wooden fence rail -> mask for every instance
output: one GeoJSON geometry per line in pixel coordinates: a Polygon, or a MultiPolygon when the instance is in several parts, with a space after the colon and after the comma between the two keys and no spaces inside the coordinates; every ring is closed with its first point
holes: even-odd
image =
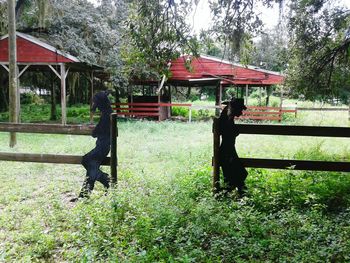
{"type": "Polygon", "coordinates": [[[180,103],[169,103],[159,102],[149,103],[135,102],[133,103],[112,103],[111,105],[113,110],[117,112],[119,116],[120,114],[121,116],[146,117],[158,117],[159,122],[162,118],[163,118],[161,112],[161,107],[187,107],[189,110],[189,122],[191,122],[192,108],[192,104],[180,103]]]}
{"type": "Polygon", "coordinates": [[[82,135],[91,135],[92,129],[93,131],[94,126],[88,125],[67,125],[45,124],[23,123],[18,124],[10,123],[0,123],[0,132],[10,132],[31,133],[54,134],[59,134],[82,135]]]}
{"type": "Polygon", "coordinates": [[[350,137],[350,128],[346,127],[340,127],[318,126],[303,126],[281,125],[272,125],[250,124],[236,124],[240,132],[244,134],[250,134],[273,135],[280,135],[303,136],[309,136],[332,137],[350,137]]]}
{"type": "MultiPolygon", "coordinates": [[[[87,135],[91,135],[94,126],[88,125],[66,125],[34,124],[22,124],[0,123],[0,132],[11,132],[30,133],[53,134],[87,135]]],[[[0,152],[0,161],[9,161],[32,162],[48,163],[67,164],[81,164],[82,156],[72,155],[43,154],[22,153],[0,152]]],[[[111,152],[110,157],[106,157],[102,164],[103,165],[109,165],[111,170],[111,175],[112,183],[117,183],[117,138],[118,134],[117,125],[117,114],[113,113],[110,119],[111,125],[111,152]]]]}
{"type": "MultiPolygon", "coordinates": [[[[302,126],[265,125],[249,124],[237,124],[240,133],[247,134],[279,135],[302,136],[340,137],[350,138],[350,128],[344,127],[324,127],[302,126]]],[[[246,167],[278,169],[308,170],[319,171],[329,171],[350,172],[350,162],[313,161],[307,160],[296,160],[274,159],[241,158],[241,160],[246,167]]],[[[214,117],[213,128],[213,157],[212,161],[213,169],[213,191],[215,192],[219,189],[220,183],[219,151],[220,141],[220,136],[218,126],[218,119],[214,117]]]]}
{"type": "MultiPolygon", "coordinates": [[[[9,161],[30,162],[46,163],[67,164],[81,164],[82,156],[74,155],[66,155],[46,154],[42,154],[22,153],[0,152],[0,160],[5,161],[9,161]]],[[[110,157],[107,157],[102,164],[103,165],[110,165],[110,157]]]]}

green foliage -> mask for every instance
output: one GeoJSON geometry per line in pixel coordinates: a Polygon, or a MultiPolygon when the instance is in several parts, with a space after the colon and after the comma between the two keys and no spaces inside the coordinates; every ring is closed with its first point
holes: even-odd
{"type": "Polygon", "coordinates": [[[0,35],[5,35],[7,32],[7,26],[8,20],[7,13],[7,1],[0,1],[0,35]]]}
{"type": "MultiPolygon", "coordinates": [[[[46,122],[50,122],[50,105],[42,103],[42,101],[38,104],[27,104],[21,105],[21,122],[27,123],[46,122]]],[[[89,105],[75,105],[67,108],[67,119],[68,123],[76,123],[74,124],[88,123],[90,118],[89,105]]],[[[0,122],[8,122],[9,118],[8,112],[3,112],[5,113],[0,113],[0,122]]],[[[61,114],[61,108],[57,105],[57,115],[60,116],[61,114]]],[[[60,119],[54,122],[60,122],[60,119]]]]}
{"type": "MultiPolygon", "coordinates": [[[[203,109],[195,110],[197,109],[192,109],[191,112],[191,119],[195,121],[202,120],[208,120],[215,115],[215,112],[213,110],[211,111],[207,109],[203,109]]],[[[178,107],[174,106],[176,107],[172,107],[172,116],[179,116],[183,117],[187,119],[189,118],[189,109],[185,107],[178,107]]]]}
{"type": "MultiPolygon", "coordinates": [[[[268,0],[264,1],[256,1],[250,0],[246,1],[232,0],[225,0],[221,1],[215,0],[209,0],[210,6],[213,16],[214,24],[212,31],[216,36],[219,42],[223,43],[225,50],[224,54],[233,60],[237,61],[241,61],[244,63],[250,62],[251,44],[251,38],[256,36],[261,31],[263,24],[258,13],[256,12],[258,3],[264,5],[271,5],[271,3],[276,1],[268,0]]],[[[283,1],[277,1],[280,3],[283,1]]]]}
{"type": "Polygon", "coordinates": [[[304,95],[307,99],[311,98],[325,100],[331,98],[342,98],[343,102],[347,104],[349,89],[350,91],[349,76],[350,72],[348,67],[349,49],[350,42],[347,34],[350,24],[349,10],[327,4],[328,1],[297,1],[292,4],[291,9],[294,10],[289,23],[289,29],[291,33],[290,54],[288,73],[287,84],[295,93],[304,95]]]}
{"type": "MultiPolygon", "coordinates": [[[[211,122],[199,122],[190,124],[171,122],[125,121],[118,123],[119,134],[118,141],[118,186],[105,196],[102,188],[98,183],[91,198],[72,205],[68,200],[77,193],[86,173],[81,166],[7,162],[0,166],[0,192],[0,228],[0,259],[7,262],[43,261],[128,262],[307,262],[331,261],[348,262],[350,249],[348,241],[350,216],[350,180],[347,173],[288,171],[249,169],[248,179],[249,195],[239,201],[235,195],[213,197],[211,193],[211,167],[212,143],[211,122]]],[[[271,153],[303,159],[326,160],[349,160],[349,142],[326,138],[323,143],[316,143],[313,137],[293,142],[290,138],[279,136],[265,136],[239,135],[237,143],[238,151],[250,156],[256,156],[262,148],[264,157],[271,153]],[[327,141],[335,147],[333,152],[327,141]]],[[[19,144],[16,149],[7,149],[8,134],[0,133],[0,150],[46,153],[84,154],[94,146],[95,140],[87,136],[18,134],[19,144]]]]}
{"type": "Polygon", "coordinates": [[[128,66],[131,75],[135,78],[140,79],[153,77],[158,80],[162,74],[170,76],[169,68],[166,66],[171,60],[179,57],[181,53],[197,55],[198,45],[196,39],[190,35],[190,28],[187,24],[186,19],[192,8],[192,0],[181,1],[181,3],[176,3],[173,1],[149,1],[143,0],[141,1],[130,1],[129,8],[129,15],[125,22],[127,29],[126,33],[128,37],[127,44],[125,47],[126,53],[124,60],[128,66]]]}
{"type": "Polygon", "coordinates": [[[284,30],[287,30],[280,25],[273,30],[269,30],[260,35],[260,39],[256,42],[255,47],[251,55],[251,63],[265,69],[277,72],[281,72],[286,70],[287,66],[288,51],[287,46],[288,39],[284,35],[284,30]]]}
{"type": "Polygon", "coordinates": [[[44,102],[44,101],[40,96],[33,92],[27,92],[20,95],[21,104],[43,104],[44,102]]]}

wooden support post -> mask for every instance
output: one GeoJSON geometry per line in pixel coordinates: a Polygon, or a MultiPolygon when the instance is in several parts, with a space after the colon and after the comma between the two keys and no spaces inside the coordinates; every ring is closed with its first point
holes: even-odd
{"type": "Polygon", "coordinates": [[[66,74],[65,65],[66,64],[62,63],[60,65],[60,70],[61,88],[61,111],[62,121],[62,125],[66,125],[67,123],[66,104],[66,74]]]}
{"type": "MultiPolygon", "coordinates": [[[[129,91],[130,101],[128,101],[128,103],[132,103],[134,102],[133,99],[133,86],[130,86],[129,84],[128,93],[129,91]]],[[[129,112],[132,113],[133,113],[133,108],[132,106],[130,110],[130,106],[128,106],[129,108],[129,112]]],[[[130,117],[133,117],[133,115],[130,115],[130,117]]]]}
{"type": "MultiPolygon", "coordinates": [[[[16,35],[16,31],[15,8],[15,0],[8,0],[8,17],[9,21],[8,26],[8,31],[9,35],[8,40],[8,44],[9,56],[8,54],[9,62],[9,121],[13,123],[19,123],[19,93],[17,79],[18,72],[17,65],[17,58],[16,35]]],[[[17,143],[16,133],[10,133],[10,141],[9,146],[14,147],[17,143]]]]}
{"type": "MultiPolygon", "coordinates": [[[[91,71],[90,80],[91,89],[90,93],[91,91],[90,104],[90,110],[92,107],[93,102],[94,90],[94,84],[93,80],[94,78],[93,71],[91,71]]],[[[90,123],[93,123],[93,115],[90,115],[90,123]]]]}
{"type": "Polygon", "coordinates": [[[259,86],[259,106],[263,105],[262,104],[262,93],[261,86],[259,86]]]}
{"type": "Polygon", "coordinates": [[[161,100],[161,90],[159,90],[158,93],[158,111],[159,115],[158,117],[158,121],[161,121],[162,119],[162,115],[161,117],[162,113],[162,107],[160,106],[161,100]]]}
{"type": "MultiPolygon", "coordinates": [[[[169,84],[168,88],[169,94],[168,92],[169,96],[169,103],[171,104],[172,103],[171,94],[171,85],[169,84]]],[[[171,118],[172,108],[173,107],[169,106],[168,111],[168,118],[170,119],[171,118]]]]}
{"type": "Polygon", "coordinates": [[[283,86],[281,86],[280,95],[280,107],[282,110],[283,100],[283,86]]]}
{"type": "Polygon", "coordinates": [[[220,175],[219,156],[220,139],[219,128],[219,119],[214,117],[213,122],[213,131],[212,129],[213,135],[213,156],[212,161],[213,171],[213,175],[212,186],[213,194],[216,194],[220,189],[220,175]]]}
{"type": "Polygon", "coordinates": [[[17,83],[17,113],[18,123],[22,122],[21,121],[21,112],[20,95],[20,75],[19,68],[20,67],[16,66],[17,83]]]}
{"type": "Polygon", "coordinates": [[[110,126],[111,146],[111,154],[110,163],[112,184],[114,185],[117,184],[117,138],[118,134],[117,125],[117,113],[112,113],[110,116],[110,126]]]}
{"type": "Polygon", "coordinates": [[[248,104],[249,90],[248,92],[248,85],[247,83],[245,88],[246,94],[245,98],[246,97],[245,105],[247,106],[248,104]]]}
{"type": "Polygon", "coordinates": [[[215,116],[217,116],[217,118],[220,114],[220,108],[218,106],[220,106],[221,106],[221,95],[222,97],[221,92],[222,92],[221,90],[221,86],[220,82],[218,82],[216,87],[216,91],[215,98],[216,99],[215,104],[216,107],[215,112],[215,116]]]}
{"type": "Polygon", "coordinates": [[[192,106],[189,106],[189,123],[191,123],[192,115],[192,106]]]}

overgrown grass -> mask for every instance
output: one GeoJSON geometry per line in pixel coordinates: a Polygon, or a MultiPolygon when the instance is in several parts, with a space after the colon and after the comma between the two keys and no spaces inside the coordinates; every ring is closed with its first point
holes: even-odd
{"type": "MultiPolygon", "coordinates": [[[[293,113],[284,113],[282,117],[282,122],[286,124],[293,125],[333,126],[349,126],[348,115],[348,111],[298,111],[297,116],[293,113]]],[[[61,111],[59,104],[57,107],[57,120],[50,120],[50,104],[25,104],[21,106],[21,122],[26,123],[34,123],[38,122],[53,123],[60,123],[61,111]]],[[[192,102],[193,107],[191,113],[192,120],[197,121],[209,121],[215,114],[215,109],[205,107],[214,106],[215,102],[211,101],[196,101],[192,102]]],[[[90,118],[89,109],[89,105],[78,104],[67,108],[67,122],[70,124],[75,124],[88,123],[90,118]]],[[[172,115],[175,119],[178,117],[183,120],[187,121],[189,117],[189,109],[186,107],[180,107],[174,106],[172,109],[172,115]]],[[[8,112],[0,113],[0,122],[8,122],[9,118],[8,112]]],[[[278,121],[258,121],[244,120],[245,123],[271,123],[278,124],[278,121]]],[[[250,99],[250,105],[255,105],[258,103],[254,99],[250,99]]],[[[287,104],[291,102],[294,106],[296,102],[295,100],[288,100],[287,104]]],[[[304,106],[308,105],[311,107],[309,102],[301,102],[304,106]]],[[[279,99],[276,97],[272,97],[272,102],[279,99]]],[[[321,106],[317,104],[314,106],[321,106]]],[[[96,122],[98,117],[96,116],[96,122]]]]}
{"type": "MultiPolygon", "coordinates": [[[[248,178],[249,196],[239,201],[235,195],[213,197],[211,193],[211,169],[212,143],[211,122],[180,123],[176,122],[125,121],[119,120],[118,152],[119,160],[118,174],[119,182],[117,188],[104,197],[100,184],[90,199],[73,204],[68,200],[79,192],[85,174],[82,166],[0,162],[0,261],[9,262],[30,262],[34,261],[57,262],[344,262],[350,261],[350,178],[348,173],[314,172],[250,169],[248,178]]],[[[268,136],[240,135],[237,141],[238,155],[252,157],[350,161],[350,143],[348,139],[298,137],[288,136],[268,136]]],[[[0,151],[72,154],[84,154],[94,146],[94,139],[86,136],[18,134],[18,145],[13,149],[8,148],[8,134],[0,132],[0,151]]]]}
{"type": "MultiPolygon", "coordinates": [[[[26,123],[34,123],[38,122],[53,123],[60,123],[61,115],[61,110],[60,106],[57,106],[57,120],[50,120],[50,104],[25,104],[21,106],[21,122],[26,123]]],[[[67,122],[72,124],[87,123],[89,120],[90,115],[89,110],[89,105],[83,105],[79,104],[77,105],[71,106],[67,108],[67,122]]],[[[8,122],[9,118],[9,112],[4,112],[0,114],[0,122],[8,122]]]]}

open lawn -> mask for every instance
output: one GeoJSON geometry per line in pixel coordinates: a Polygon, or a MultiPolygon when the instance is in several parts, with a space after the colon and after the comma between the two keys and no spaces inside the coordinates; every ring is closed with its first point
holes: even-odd
{"type": "MultiPolygon", "coordinates": [[[[9,262],[167,262],[350,262],[350,173],[311,172],[250,169],[248,179],[249,197],[237,201],[236,195],[214,198],[211,193],[211,167],[212,145],[211,122],[194,122],[190,124],[177,122],[119,121],[118,151],[119,163],[118,171],[119,185],[105,197],[100,184],[89,200],[70,203],[69,199],[77,195],[84,178],[84,169],[78,165],[64,165],[0,162],[0,261],[9,262]]],[[[283,136],[266,136],[240,135],[237,141],[238,155],[246,157],[287,158],[350,161],[350,139],[344,139],[283,136]]],[[[8,134],[0,132],[0,151],[69,154],[83,155],[94,146],[94,139],[86,136],[18,134],[18,144],[13,150],[8,147],[8,134]]],[[[349,126],[346,112],[340,112],[331,118],[312,112],[300,113],[298,120],[291,120],[287,124],[349,126]]]]}

